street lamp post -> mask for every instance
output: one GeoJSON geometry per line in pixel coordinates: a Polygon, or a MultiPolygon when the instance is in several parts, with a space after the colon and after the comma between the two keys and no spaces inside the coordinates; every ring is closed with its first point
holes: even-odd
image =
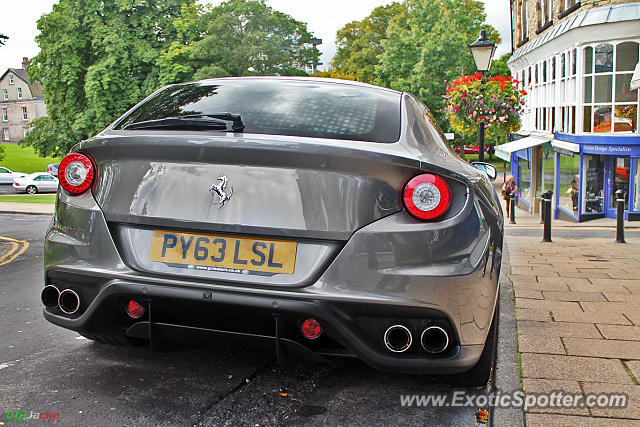
{"type": "MultiPolygon", "coordinates": [[[[488,72],[491,66],[492,59],[496,48],[496,44],[487,38],[485,30],[483,29],[476,41],[470,44],[469,47],[475,63],[477,71],[481,73],[488,72]]],[[[482,119],[479,124],[479,149],[478,160],[482,162],[484,159],[484,151],[485,145],[484,141],[485,131],[485,125],[482,119]]]]}

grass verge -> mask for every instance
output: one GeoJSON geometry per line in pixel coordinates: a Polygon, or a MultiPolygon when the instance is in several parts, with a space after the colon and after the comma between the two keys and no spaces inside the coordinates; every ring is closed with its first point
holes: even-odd
{"type": "Polygon", "coordinates": [[[0,161],[0,165],[16,172],[30,173],[37,172],[45,172],[48,164],[55,163],[59,163],[60,159],[49,157],[41,157],[37,154],[35,152],[32,147],[27,146],[27,147],[17,144],[2,144],[4,151],[4,158],[0,161]]]}
{"type": "Polygon", "coordinates": [[[39,203],[54,204],[56,199],[56,194],[49,194],[45,195],[37,194],[35,195],[4,195],[0,196],[0,202],[30,203],[39,203]]]}

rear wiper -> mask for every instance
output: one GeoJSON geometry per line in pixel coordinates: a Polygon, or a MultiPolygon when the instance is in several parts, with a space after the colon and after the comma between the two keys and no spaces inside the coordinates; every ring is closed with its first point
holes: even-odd
{"type": "Polygon", "coordinates": [[[149,120],[131,123],[123,127],[124,130],[130,130],[152,128],[201,128],[226,130],[227,126],[225,122],[220,120],[213,120],[194,117],[181,116],[173,116],[160,119],[149,120]]]}
{"type": "Polygon", "coordinates": [[[190,118],[204,118],[204,117],[229,121],[233,121],[232,128],[233,132],[242,132],[245,126],[242,120],[240,115],[227,112],[223,112],[221,113],[199,114],[192,114],[181,116],[179,117],[190,118]]]}

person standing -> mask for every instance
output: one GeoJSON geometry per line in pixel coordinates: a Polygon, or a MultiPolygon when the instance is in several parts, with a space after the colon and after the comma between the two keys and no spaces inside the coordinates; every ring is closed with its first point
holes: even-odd
{"type": "Polygon", "coordinates": [[[508,217],[510,214],[510,199],[512,194],[518,190],[518,186],[515,184],[513,175],[508,175],[504,184],[501,191],[502,196],[506,203],[506,213],[508,217]]]}

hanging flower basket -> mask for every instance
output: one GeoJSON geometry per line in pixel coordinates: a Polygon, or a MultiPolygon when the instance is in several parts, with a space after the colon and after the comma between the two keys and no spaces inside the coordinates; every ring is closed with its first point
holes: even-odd
{"type": "Polygon", "coordinates": [[[505,131],[516,131],[519,127],[519,118],[525,103],[523,97],[528,93],[518,88],[518,81],[511,77],[496,76],[486,80],[482,74],[477,73],[474,75],[462,76],[447,86],[445,98],[447,105],[446,109],[451,123],[458,132],[465,133],[474,132],[477,128],[479,123],[484,123],[485,128],[500,128],[505,131]]]}

